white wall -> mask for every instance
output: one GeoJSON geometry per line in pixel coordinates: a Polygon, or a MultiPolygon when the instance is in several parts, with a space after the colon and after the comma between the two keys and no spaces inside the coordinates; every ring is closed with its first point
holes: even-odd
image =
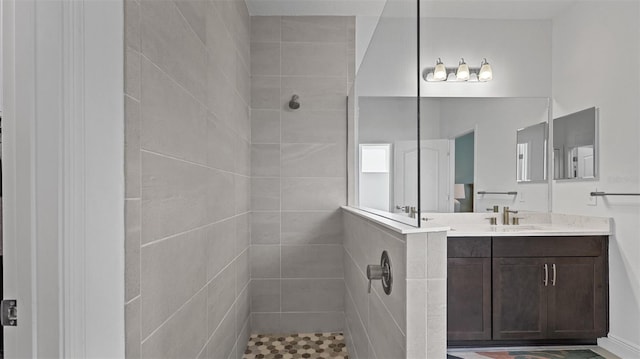
{"type": "MultiPolygon", "coordinates": [[[[488,20],[421,18],[421,61],[420,74],[425,67],[433,67],[438,56],[449,66],[456,66],[462,56],[472,66],[478,66],[484,57],[491,63],[494,73],[494,80],[486,83],[427,83],[420,78],[421,95],[428,97],[549,97],[551,93],[551,22],[547,20],[488,20]]],[[[409,18],[389,18],[383,14],[359,70],[357,79],[359,94],[365,96],[416,96],[418,76],[416,42],[416,20],[409,18]]],[[[360,42],[367,41],[367,37],[357,35],[358,47],[367,47],[360,42]]]]}
{"type": "Polygon", "coordinates": [[[619,197],[597,198],[597,205],[592,205],[588,193],[596,189],[609,192],[640,192],[640,147],[638,140],[640,129],[638,97],[640,99],[639,44],[639,24],[640,8],[638,2],[580,2],[553,20],[553,78],[554,118],[592,106],[600,107],[599,141],[600,145],[600,177],[598,181],[576,182],[553,182],[553,212],[614,217],[615,235],[610,238],[610,339],[600,343],[617,351],[623,357],[640,357],[640,202],[637,197],[619,197]],[[624,352],[619,350],[625,346],[625,342],[632,351],[624,352]]]}
{"type": "Polygon", "coordinates": [[[544,98],[522,98],[476,99],[468,98],[466,99],[442,99],[440,104],[441,124],[441,138],[454,138],[476,128],[475,138],[476,178],[474,191],[518,191],[518,196],[490,195],[476,196],[476,210],[480,212],[494,205],[507,206],[517,210],[548,211],[548,183],[536,183],[516,184],[516,134],[518,129],[546,121],[548,117],[548,100],[544,98]]]}

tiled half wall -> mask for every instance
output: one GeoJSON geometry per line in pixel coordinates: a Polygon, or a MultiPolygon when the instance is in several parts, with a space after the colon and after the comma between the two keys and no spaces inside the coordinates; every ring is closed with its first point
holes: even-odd
{"type": "Polygon", "coordinates": [[[346,324],[345,334],[350,358],[362,359],[371,358],[446,358],[446,253],[447,249],[446,232],[401,234],[383,227],[364,217],[345,211],[343,215],[345,236],[344,255],[345,279],[345,302],[346,324]],[[392,262],[393,286],[390,295],[385,294],[379,281],[373,281],[372,292],[368,294],[367,265],[380,263],[381,254],[386,249],[392,262]]]}

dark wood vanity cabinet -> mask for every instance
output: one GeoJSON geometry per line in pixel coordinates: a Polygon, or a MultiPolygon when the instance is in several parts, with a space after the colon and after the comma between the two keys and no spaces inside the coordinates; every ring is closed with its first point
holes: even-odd
{"type": "MultiPolygon", "coordinates": [[[[448,341],[472,340],[557,342],[563,340],[592,340],[596,338],[606,336],[608,328],[608,287],[607,256],[608,240],[606,236],[591,236],[587,237],[527,237],[453,238],[449,239],[448,312],[449,316],[448,341]],[[478,243],[491,242],[489,258],[483,250],[481,257],[476,256],[460,257],[466,252],[460,247],[478,248],[478,243]],[[490,287],[491,304],[487,307],[485,290],[490,287]],[[487,278],[485,274],[488,258],[491,275],[487,278]],[[451,295],[464,295],[466,298],[452,298],[451,295]],[[487,309],[491,315],[491,321],[485,317],[487,309]],[[487,324],[491,327],[489,335],[485,332],[487,324]],[[482,323],[483,331],[477,330],[482,323]]],[[[473,254],[481,253],[472,249],[473,254]]]]}
{"type": "Polygon", "coordinates": [[[485,237],[473,238],[448,238],[447,291],[447,318],[448,340],[491,340],[491,237],[485,237]]]}
{"type": "Polygon", "coordinates": [[[607,298],[608,292],[606,271],[607,245],[607,237],[497,237],[493,239],[493,339],[589,339],[606,336],[607,318],[607,298]]]}

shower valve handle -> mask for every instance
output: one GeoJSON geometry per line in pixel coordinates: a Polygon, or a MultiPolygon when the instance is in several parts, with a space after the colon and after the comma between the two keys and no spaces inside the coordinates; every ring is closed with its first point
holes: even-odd
{"type": "Polygon", "coordinates": [[[381,280],[384,292],[388,295],[390,295],[392,288],[392,272],[391,261],[388,255],[387,251],[383,251],[381,258],[380,265],[367,265],[367,279],[369,280],[368,287],[368,293],[371,293],[372,283],[373,280],[381,280]]]}

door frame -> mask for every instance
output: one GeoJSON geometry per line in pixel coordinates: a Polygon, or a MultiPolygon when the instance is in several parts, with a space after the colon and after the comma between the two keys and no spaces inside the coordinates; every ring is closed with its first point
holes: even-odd
{"type": "Polygon", "coordinates": [[[24,1],[4,0],[2,14],[4,101],[3,117],[4,223],[4,297],[18,299],[18,327],[5,327],[5,352],[8,357],[124,357],[124,80],[123,0],[94,1],[86,0],[24,1]]]}

